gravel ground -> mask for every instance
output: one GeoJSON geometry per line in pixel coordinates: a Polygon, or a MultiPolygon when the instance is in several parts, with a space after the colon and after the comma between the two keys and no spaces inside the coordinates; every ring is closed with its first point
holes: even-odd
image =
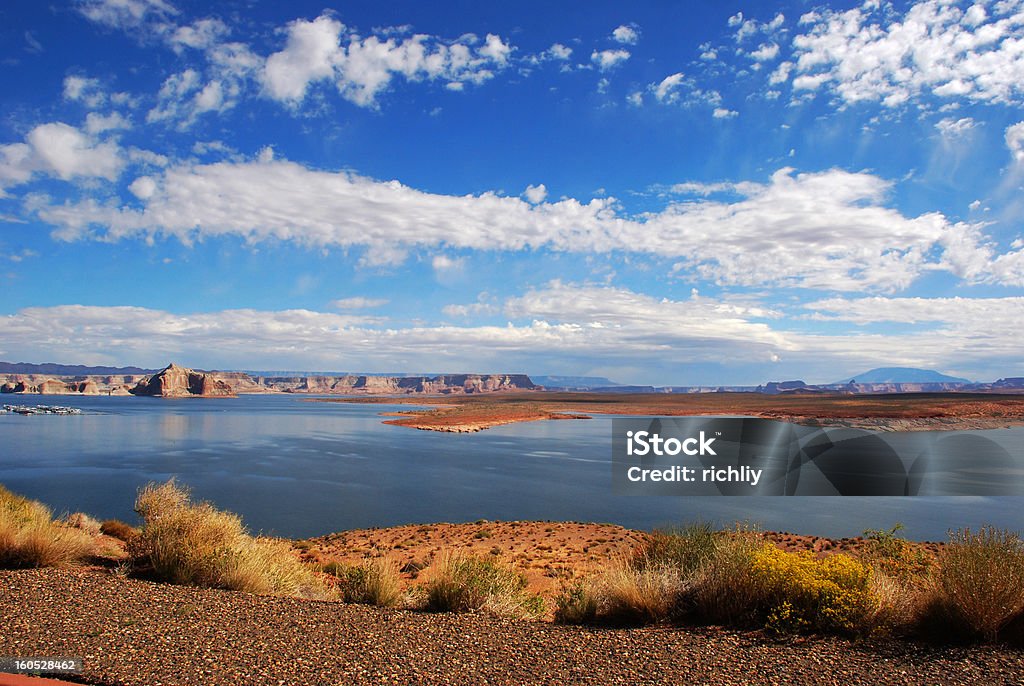
{"type": "Polygon", "coordinates": [[[0,656],[81,656],[85,661],[84,683],[157,686],[161,684],[312,684],[643,684],[666,683],[711,684],[1024,684],[1024,652],[999,648],[930,648],[908,643],[869,644],[822,637],[777,644],[755,634],[713,629],[673,629],[597,630],[471,615],[429,614],[179,587],[128,579],[97,569],[0,571],[0,656]]]}

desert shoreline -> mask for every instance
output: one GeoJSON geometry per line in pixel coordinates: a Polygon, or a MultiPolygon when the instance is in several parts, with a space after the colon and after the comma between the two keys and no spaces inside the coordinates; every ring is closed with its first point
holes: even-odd
{"type": "Polygon", "coordinates": [[[589,419],[591,415],[662,416],[744,416],[795,422],[799,424],[867,429],[875,431],[905,431],[986,430],[1024,425],[1024,396],[1008,394],[931,393],[868,395],[818,394],[768,395],[749,393],[671,394],[616,394],[573,392],[546,392],[514,393],[503,392],[484,395],[456,396],[359,396],[307,398],[307,402],[410,405],[420,406],[413,410],[384,412],[385,424],[424,430],[455,433],[476,432],[507,424],[546,420],[589,419]]]}

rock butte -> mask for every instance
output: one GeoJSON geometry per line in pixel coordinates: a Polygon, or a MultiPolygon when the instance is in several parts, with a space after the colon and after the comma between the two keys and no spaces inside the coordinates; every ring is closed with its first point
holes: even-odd
{"type": "Polygon", "coordinates": [[[526,374],[461,374],[434,376],[374,376],[366,375],[252,376],[242,372],[202,371],[172,364],[153,375],[92,375],[69,377],[57,377],[34,374],[0,374],[0,393],[110,395],[132,395],[178,398],[185,397],[232,397],[240,394],[285,393],[336,395],[461,395],[509,391],[540,390],[526,374]]]}

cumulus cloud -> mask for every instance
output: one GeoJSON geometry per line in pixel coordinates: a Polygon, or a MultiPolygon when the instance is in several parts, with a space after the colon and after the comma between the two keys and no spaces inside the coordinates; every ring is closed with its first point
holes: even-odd
{"type": "Polygon", "coordinates": [[[262,72],[262,80],[268,94],[276,100],[300,101],[304,98],[309,83],[333,77],[336,64],[340,57],[340,35],[345,25],[330,16],[323,15],[312,21],[298,20],[291,23],[287,30],[287,42],[284,49],[269,56],[262,72]]]}
{"type": "MultiPolygon", "coordinates": [[[[296,19],[281,29],[285,46],[267,56],[258,55],[247,43],[229,41],[230,28],[218,18],[203,18],[188,24],[176,24],[178,10],[161,0],[93,0],[83,3],[80,11],[93,21],[162,42],[180,55],[193,50],[206,62],[189,61],[179,71],[166,77],[147,121],[173,122],[179,129],[186,129],[205,112],[223,112],[236,106],[241,97],[261,95],[297,108],[304,100],[311,85],[330,82],[343,98],[362,107],[376,107],[378,97],[398,78],[409,82],[438,81],[454,92],[489,80],[510,65],[516,48],[497,34],[488,34],[482,39],[468,33],[454,40],[422,34],[407,36],[408,27],[379,28],[364,37],[327,12],[312,20],[296,19]]],[[[541,55],[523,59],[567,59],[572,50],[557,42],[541,55]]],[[[64,86],[69,98],[89,85],[83,77],[69,77],[64,86]]]]}
{"type": "Polygon", "coordinates": [[[971,282],[1024,283],[1020,251],[1000,254],[982,232],[982,225],[952,222],[938,212],[909,217],[885,205],[892,183],[873,175],[835,170],[799,174],[788,168],[778,170],[767,183],[745,182],[721,185],[733,197],[669,202],[663,210],[632,216],[624,214],[613,197],[582,201],[572,198],[536,203],[488,192],[479,195],[451,196],[426,193],[393,181],[377,181],[351,173],[314,170],[289,161],[264,157],[254,161],[173,165],[154,178],[155,188],[140,208],[90,200],[36,206],[37,217],[57,227],[56,236],[67,239],[173,236],[188,244],[202,237],[236,236],[253,243],[270,239],[292,241],[309,246],[363,247],[366,264],[402,262],[408,250],[445,248],[498,251],[544,250],[603,253],[620,250],[674,261],[674,272],[682,278],[700,277],[724,284],[755,285],[770,284],[841,290],[905,288],[925,271],[945,270],[971,282]]]}
{"type": "Polygon", "coordinates": [[[1008,127],[1005,132],[1005,142],[1014,160],[1019,163],[1024,162],[1024,120],[1008,127]]]}
{"type": "Polygon", "coordinates": [[[764,43],[755,50],[749,53],[749,57],[754,60],[760,62],[769,61],[773,60],[778,56],[780,49],[779,45],[775,43],[764,43]]]}
{"type": "Polygon", "coordinates": [[[594,50],[591,56],[591,61],[602,71],[606,71],[615,67],[629,59],[631,55],[627,50],[619,49],[609,49],[600,51],[594,50]]]}
{"type": "Polygon", "coordinates": [[[543,202],[547,196],[547,190],[545,184],[538,184],[537,186],[529,185],[526,189],[523,194],[530,203],[537,204],[543,202]]]}
{"type": "Polygon", "coordinates": [[[1024,32],[1024,7],[1018,2],[997,2],[990,17],[983,5],[975,4],[965,11],[960,4],[943,0],[921,0],[901,14],[887,2],[870,2],[846,11],[822,10],[804,15],[800,21],[805,31],[792,39],[795,63],[793,89],[830,92],[846,103],[879,102],[885,107],[898,107],[930,94],[941,99],[958,99],[1020,105],[1024,91],[1024,32]]]}
{"type": "MultiPolygon", "coordinates": [[[[265,92],[270,98],[295,104],[303,100],[310,85],[322,81],[332,81],[342,97],[360,106],[374,106],[379,95],[398,77],[411,81],[444,81],[450,84],[479,84],[490,79],[508,64],[513,47],[496,34],[488,34],[480,45],[475,36],[464,36],[455,41],[446,41],[420,33],[403,39],[373,35],[363,38],[352,32],[347,32],[344,24],[328,15],[322,15],[313,21],[297,20],[288,25],[285,49],[268,56],[261,74],[265,92]]],[[[559,46],[556,57],[564,54],[564,46],[559,46]]]]}
{"type": "Polygon", "coordinates": [[[639,39],[639,32],[638,27],[634,24],[628,25],[621,25],[612,31],[612,39],[619,43],[629,45],[635,45],[639,39]]]}
{"type": "Polygon", "coordinates": [[[712,116],[717,119],[725,119],[732,118],[738,116],[738,112],[727,108],[715,108],[713,111],[712,116]]]}
{"type": "Polygon", "coordinates": [[[4,189],[10,186],[27,183],[36,172],[68,181],[81,178],[103,178],[112,181],[117,178],[125,163],[121,149],[112,141],[101,142],[97,138],[63,122],[55,122],[40,125],[31,130],[23,143],[0,145],[0,198],[4,193],[4,189]]]}

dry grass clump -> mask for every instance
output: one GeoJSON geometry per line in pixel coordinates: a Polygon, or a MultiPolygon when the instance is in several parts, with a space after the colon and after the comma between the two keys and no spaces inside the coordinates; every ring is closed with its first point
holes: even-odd
{"type": "Polygon", "coordinates": [[[522,574],[493,560],[444,550],[435,560],[431,569],[430,579],[424,587],[427,609],[433,611],[466,612],[480,610],[498,615],[516,617],[536,617],[544,613],[543,599],[526,591],[527,581],[522,574]]]}
{"type": "Polygon", "coordinates": [[[293,554],[290,545],[284,542],[249,536],[237,515],[217,510],[208,503],[191,504],[188,490],[176,484],[173,479],[163,484],[150,484],[141,489],[136,500],[136,510],[144,522],[142,530],[128,541],[128,551],[133,567],[149,569],[157,578],[179,584],[238,590],[254,593],[320,598],[327,597],[330,593],[320,577],[293,554]]]}
{"type": "Polygon", "coordinates": [[[950,533],[950,540],[940,554],[936,571],[926,599],[924,628],[947,639],[967,639],[980,638],[987,641],[996,641],[1006,626],[1024,613],[1024,542],[1017,533],[992,527],[982,527],[977,533],[964,529],[950,533]]]}
{"type": "Polygon", "coordinates": [[[340,596],[346,602],[372,605],[382,607],[395,607],[402,603],[403,595],[399,566],[393,559],[382,557],[369,559],[358,565],[347,565],[335,562],[328,563],[322,566],[324,572],[330,574],[338,579],[340,596]]]}
{"type": "Polygon", "coordinates": [[[51,511],[43,504],[14,494],[0,485],[0,567],[17,568],[62,566],[79,562],[93,553],[94,541],[86,531],[53,520],[51,511]]]}
{"type": "Polygon", "coordinates": [[[104,521],[100,525],[100,532],[106,535],[120,540],[126,542],[138,533],[137,529],[117,519],[109,519],[104,521]]]}
{"type": "Polygon", "coordinates": [[[682,594],[688,586],[688,579],[679,569],[663,564],[637,566],[623,559],[613,563],[601,576],[598,583],[600,598],[598,605],[597,616],[606,623],[626,625],[657,623],[668,619],[677,612],[682,594]]]}
{"type": "Polygon", "coordinates": [[[77,512],[67,516],[65,519],[67,525],[85,532],[91,536],[95,536],[101,534],[101,525],[99,521],[87,514],[81,512],[77,512]]]}

